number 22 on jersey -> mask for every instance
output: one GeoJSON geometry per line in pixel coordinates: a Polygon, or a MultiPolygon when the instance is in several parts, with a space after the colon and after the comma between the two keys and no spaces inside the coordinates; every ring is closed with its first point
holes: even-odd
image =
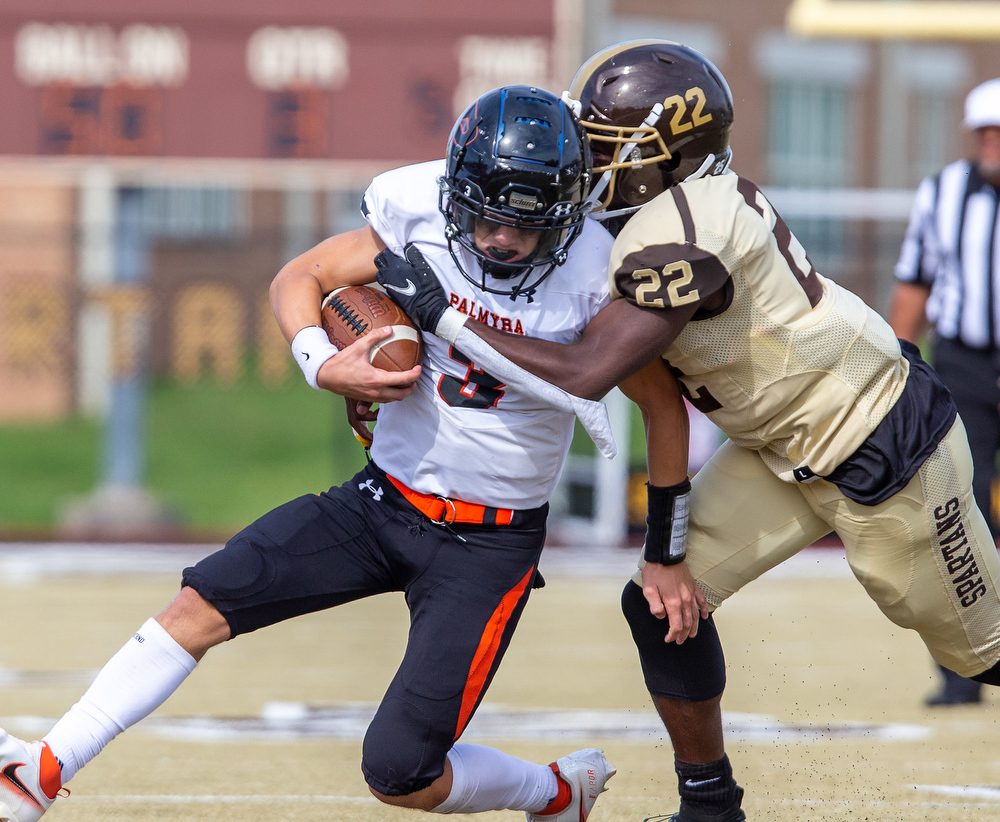
{"type": "Polygon", "coordinates": [[[661,272],[651,268],[638,269],[632,273],[632,279],[640,283],[636,288],[635,295],[637,304],[642,307],[663,309],[667,307],[662,297],[652,297],[661,290],[663,279],[667,280],[666,293],[672,307],[678,307],[699,300],[700,296],[698,288],[682,291],[693,282],[693,272],[690,264],[685,260],[681,260],[664,267],[661,272]]]}

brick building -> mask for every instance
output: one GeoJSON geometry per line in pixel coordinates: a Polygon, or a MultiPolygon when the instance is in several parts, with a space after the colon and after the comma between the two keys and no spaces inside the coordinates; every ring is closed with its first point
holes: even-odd
{"type": "Polygon", "coordinates": [[[119,0],[37,3],[9,0],[0,14],[0,211],[0,420],[46,417],[107,408],[110,386],[146,367],[187,380],[205,373],[226,381],[238,375],[250,352],[265,378],[281,380],[288,353],[265,306],[267,285],[283,262],[328,234],[357,225],[360,194],[373,174],[391,166],[439,157],[457,111],[481,92],[509,81],[561,87],[580,58],[580,4],[558,0],[462,4],[445,0],[396,1],[370,6],[324,0],[298,0],[266,5],[223,0],[165,0],[150,8],[119,0]]]}
{"type": "Polygon", "coordinates": [[[602,46],[633,37],[661,37],[691,44],[715,61],[730,80],[736,104],[733,168],[766,186],[821,270],[883,307],[910,191],[922,175],[963,152],[959,113],[965,93],[977,82],[1000,73],[1000,53],[991,45],[989,24],[963,33],[941,16],[905,40],[878,38],[861,24],[872,4],[809,0],[698,4],[667,0],[511,0],[503,4],[449,0],[397,0],[366,6],[335,0],[295,0],[266,5],[225,0],[161,0],[153,9],[118,0],[6,1],[0,9],[0,373],[0,420],[47,417],[107,407],[109,385],[145,366],[187,380],[204,374],[232,380],[251,358],[266,379],[281,380],[288,359],[265,306],[266,285],[283,262],[322,237],[358,224],[357,200],[371,176],[384,168],[439,156],[456,112],[483,90],[512,81],[562,89],[583,57],[602,46]],[[788,27],[790,10],[803,4],[822,11],[853,9],[854,30],[806,37],[788,27]],[[881,196],[856,196],[858,190],[882,189],[881,196]]]}

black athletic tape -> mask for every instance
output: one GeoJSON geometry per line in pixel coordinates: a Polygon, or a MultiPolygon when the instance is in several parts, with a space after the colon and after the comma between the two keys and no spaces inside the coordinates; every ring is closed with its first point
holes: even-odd
{"type": "Polygon", "coordinates": [[[690,481],[686,479],[682,482],[673,486],[661,487],[647,483],[647,526],[644,556],[646,561],[666,565],[677,564],[685,559],[688,522],[688,505],[691,487],[690,481]]]}

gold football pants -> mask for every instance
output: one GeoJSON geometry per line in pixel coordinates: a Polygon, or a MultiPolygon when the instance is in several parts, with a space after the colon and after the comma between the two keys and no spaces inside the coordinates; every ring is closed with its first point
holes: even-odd
{"type": "Polygon", "coordinates": [[[966,677],[989,670],[1000,658],[1000,561],[986,522],[972,498],[972,462],[964,427],[960,419],[906,487],[880,505],[864,506],[845,497],[834,484],[821,480],[799,485],[778,480],[756,453],[726,441],[692,481],[687,564],[713,608],[751,581],[833,530],[843,541],[850,568],[880,609],[897,625],[918,631],[936,661],[966,677]]]}

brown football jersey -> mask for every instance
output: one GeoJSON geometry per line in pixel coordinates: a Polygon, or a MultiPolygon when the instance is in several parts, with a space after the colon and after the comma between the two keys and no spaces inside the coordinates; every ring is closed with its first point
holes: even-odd
{"type": "Polygon", "coordinates": [[[614,245],[610,267],[612,295],[649,309],[670,309],[716,294],[722,304],[710,312],[700,308],[663,356],[679,378],[684,394],[738,445],[759,451],[769,468],[783,480],[794,481],[793,469],[804,468],[820,476],[828,475],[865,441],[902,393],[910,368],[889,325],[857,296],[818,274],[805,251],[754,183],[730,173],[675,185],[643,207],[625,226],[614,245]]]}

